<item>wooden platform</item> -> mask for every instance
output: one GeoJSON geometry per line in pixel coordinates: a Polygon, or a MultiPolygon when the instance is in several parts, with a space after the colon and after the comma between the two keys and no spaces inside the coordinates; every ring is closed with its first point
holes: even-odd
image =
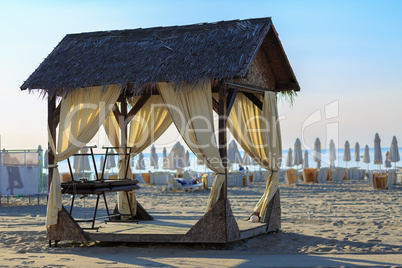
{"type": "Polygon", "coordinates": [[[210,210],[202,216],[189,215],[177,216],[158,213],[148,219],[144,218],[135,222],[121,222],[97,221],[96,229],[86,229],[88,223],[82,223],[75,220],[67,211],[64,207],[59,213],[58,218],[58,223],[47,230],[47,235],[50,246],[52,240],[56,242],[63,240],[67,240],[79,242],[91,241],[114,242],[134,242],[157,243],[217,243],[224,244],[250,238],[265,233],[279,230],[281,225],[280,218],[281,212],[279,190],[277,191],[273,198],[267,205],[265,222],[249,222],[245,219],[236,219],[232,212],[229,200],[225,199],[218,200],[210,210]]]}
{"type": "MultiPolygon", "coordinates": [[[[183,238],[197,222],[197,220],[187,219],[184,216],[179,219],[170,218],[162,219],[155,218],[153,221],[141,221],[138,223],[122,223],[110,222],[101,224],[99,230],[84,230],[90,241],[120,242],[146,242],[169,243],[184,243],[183,238]]],[[[266,232],[267,224],[263,223],[248,222],[245,220],[236,220],[240,230],[240,239],[246,239],[266,232]]]]}

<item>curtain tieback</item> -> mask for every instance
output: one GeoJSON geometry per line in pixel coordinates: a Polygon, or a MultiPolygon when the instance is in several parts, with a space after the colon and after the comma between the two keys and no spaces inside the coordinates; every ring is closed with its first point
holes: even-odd
{"type": "Polygon", "coordinates": [[[47,166],[49,167],[47,168],[56,168],[59,166],[56,164],[52,164],[47,166]]]}

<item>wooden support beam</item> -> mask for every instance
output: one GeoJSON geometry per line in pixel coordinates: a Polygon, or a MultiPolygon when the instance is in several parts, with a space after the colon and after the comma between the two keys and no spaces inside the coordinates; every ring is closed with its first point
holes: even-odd
{"type": "Polygon", "coordinates": [[[227,98],[226,93],[226,88],[225,84],[222,82],[220,83],[219,98],[219,105],[218,109],[219,123],[219,142],[218,140],[219,146],[219,151],[222,161],[223,166],[225,170],[225,180],[224,187],[222,187],[222,190],[220,198],[225,199],[227,198],[227,138],[226,119],[227,121],[226,110],[227,105],[226,102],[227,98]]]}
{"type": "Polygon", "coordinates": [[[117,121],[119,121],[119,119],[122,115],[122,113],[121,113],[117,104],[118,103],[115,103],[112,112],[113,110],[113,113],[117,121]]]}
{"type": "Polygon", "coordinates": [[[125,121],[126,119],[127,123],[131,121],[131,120],[145,104],[147,101],[151,96],[149,95],[143,95],[137,102],[127,115],[125,121]]]}
{"type": "Polygon", "coordinates": [[[233,106],[236,96],[238,92],[238,89],[230,89],[227,98],[227,105],[226,116],[229,117],[229,115],[233,106]]]}
{"type": "MultiPolygon", "coordinates": [[[[52,97],[48,97],[48,126],[50,133],[51,138],[52,138],[54,143],[56,143],[56,129],[57,125],[55,123],[55,119],[54,119],[56,107],[56,97],[54,96],[52,97]]],[[[51,142],[49,139],[48,144],[48,162],[49,166],[54,165],[55,155],[56,152],[53,152],[51,148],[50,143],[51,142]]],[[[49,168],[48,175],[48,186],[50,190],[50,185],[52,180],[53,170],[53,168],[49,168]]]]}
{"type": "Polygon", "coordinates": [[[212,97],[213,110],[217,113],[215,114],[219,114],[219,105],[218,101],[217,101],[212,97]]]}
{"type": "Polygon", "coordinates": [[[60,118],[61,102],[59,104],[54,111],[54,114],[53,123],[56,127],[59,124],[60,118]]]}
{"type": "Polygon", "coordinates": [[[247,92],[242,92],[242,93],[262,111],[263,107],[263,104],[259,98],[258,100],[258,96],[257,98],[253,93],[247,92]]]}

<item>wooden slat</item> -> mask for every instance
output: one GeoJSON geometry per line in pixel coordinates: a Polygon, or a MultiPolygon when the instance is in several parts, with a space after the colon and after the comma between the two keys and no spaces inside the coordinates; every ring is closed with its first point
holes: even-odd
{"type": "Polygon", "coordinates": [[[263,104],[260,99],[256,97],[253,93],[246,92],[242,92],[242,93],[262,111],[263,107],[263,104]]]}

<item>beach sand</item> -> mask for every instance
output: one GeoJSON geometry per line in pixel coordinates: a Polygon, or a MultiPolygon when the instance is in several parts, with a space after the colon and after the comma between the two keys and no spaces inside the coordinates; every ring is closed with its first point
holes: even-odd
{"type": "MultiPolygon", "coordinates": [[[[230,244],[225,249],[215,245],[184,245],[117,243],[97,243],[93,242],[85,244],[62,241],[57,248],[49,248],[44,224],[46,209],[43,197],[39,206],[35,200],[32,205],[16,206],[5,206],[4,200],[0,212],[0,266],[61,267],[80,267],[87,266],[120,267],[134,266],[145,267],[288,267],[329,266],[402,266],[402,185],[398,185],[392,190],[374,190],[367,181],[345,181],[341,183],[305,184],[290,186],[280,183],[282,214],[282,227],[279,232],[261,235],[248,240],[230,244]]],[[[168,215],[175,217],[201,217],[204,211],[209,191],[197,191],[193,193],[158,193],[153,186],[142,185],[137,195],[138,199],[148,212],[156,218],[168,215]]],[[[228,187],[228,196],[236,219],[248,218],[264,189],[264,182],[255,182],[246,187],[228,187]]],[[[84,213],[84,199],[77,199],[75,213],[84,213]]],[[[85,213],[94,203],[94,198],[85,198],[85,213]]],[[[109,197],[111,205],[115,199],[114,195],[109,197]]],[[[69,204],[69,199],[65,196],[64,205],[69,204]]]]}

